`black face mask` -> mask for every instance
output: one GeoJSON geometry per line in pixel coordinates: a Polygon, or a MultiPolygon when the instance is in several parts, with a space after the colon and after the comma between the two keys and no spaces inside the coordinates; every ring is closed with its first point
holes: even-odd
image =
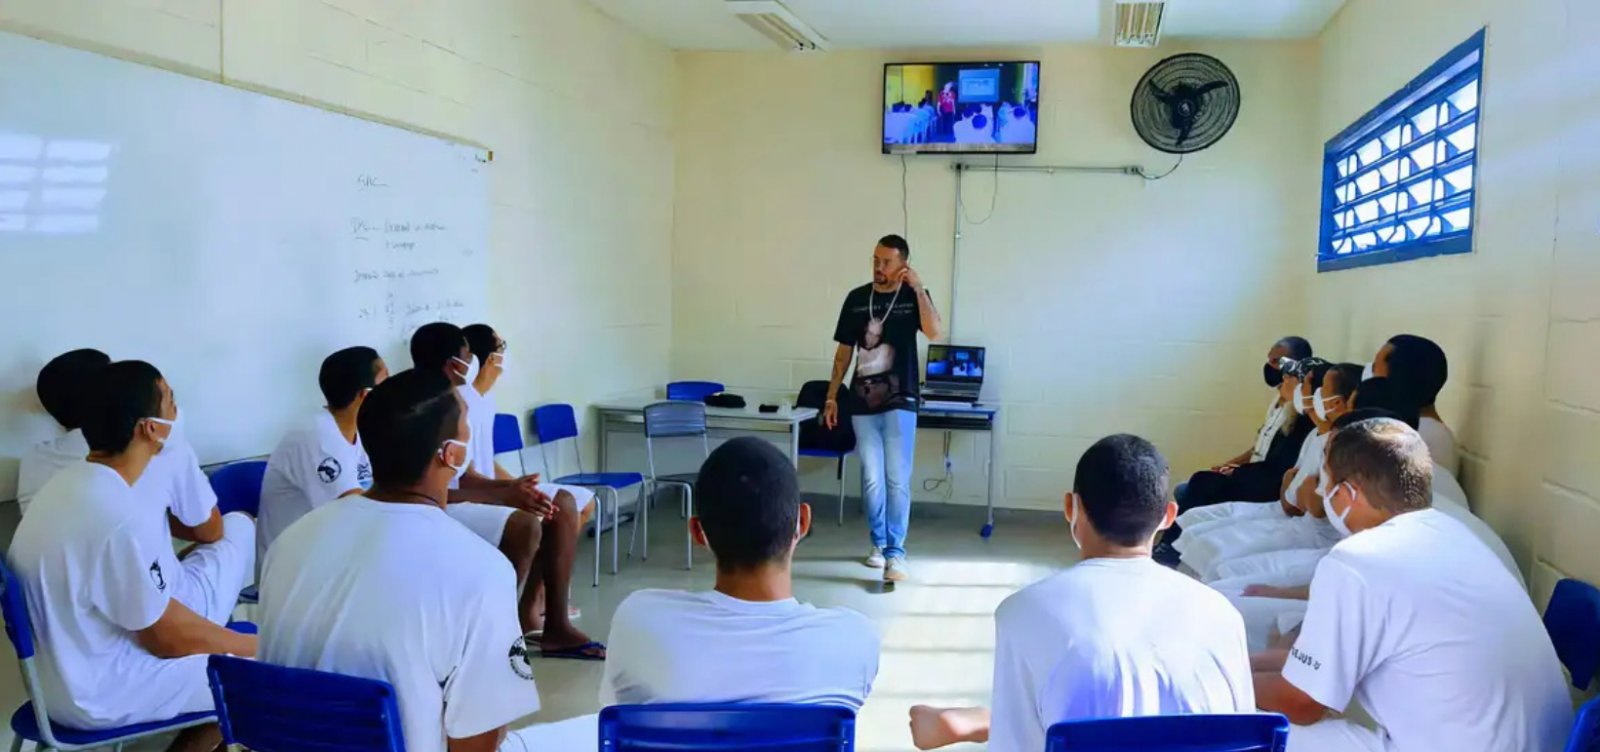
{"type": "Polygon", "coordinates": [[[1263,375],[1266,385],[1272,388],[1278,388],[1283,380],[1283,374],[1279,369],[1270,364],[1263,364],[1263,375]]]}

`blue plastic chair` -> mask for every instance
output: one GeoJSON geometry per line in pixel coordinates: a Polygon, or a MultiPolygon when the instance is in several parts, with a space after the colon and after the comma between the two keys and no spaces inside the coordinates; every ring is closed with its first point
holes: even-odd
{"type": "Polygon", "coordinates": [[[394,688],[387,682],[311,670],[284,667],[227,656],[211,656],[207,671],[225,743],[243,746],[255,752],[299,752],[306,749],[324,752],[405,752],[404,736],[394,688]]]}
{"type": "Polygon", "coordinates": [[[732,752],[848,752],[854,748],[855,714],[848,708],[824,705],[775,704],[677,704],[612,706],[602,710],[599,717],[599,749],[603,752],[681,752],[692,750],[724,750],[732,752]]]}
{"type": "Polygon", "coordinates": [[[496,413],[493,424],[493,450],[496,455],[511,452],[516,452],[519,464],[519,475],[526,475],[522,454],[525,444],[520,424],[516,416],[511,414],[496,413]]]}
{"type": "Polygon", "coordinates": [[[666,400],[686,400],[704,402],[706,397],[725,391],[726,386],[718,382],[702,381],[680,381],[668,383],[666,389],[666,400]]]}
{"type": "Polygon", "coordinates": [[[1143,752],[1285,752],[1290,728],[1287,718],[1279,714],[1232,714],[1216,715],[1190,714],[1083,720],[1054,724],[1047,731],[1045,752],[1125,752],[1136,750],[1143,752]]]}
{"type": "Polygon", "coordinates": [[[60,750],[64,752],[109,746],[121,751],[123,743],[214,722],[216,717],[212,712],[189,713],[164,720],[106,729],[86,730],[67,727],[49,721],[35,661],[35,643],[24,591],[7,563],[0,563],[0,612],[4,615],[5,629],[18,658],[25,691],[30,700],[17,709],[10,720],[13,733],[12,752],[19,752],[24,741],[34,742],[38,750],[60,750]]]}
{"type": "Polygon", "coordinates": [[[1600,589],[1584,581],[1568,578],[1557,583],[1544,614],[1544,623],[1560,660],[1569,672],[1573,688],[1587,690],[1600,664],[1600,589]]]}
{"type": "MultiPolygon", "coordinates": [[[[698,467],[695,472],[661,475],[657,472],[654,455],[655,440],[698,438],[702,452],[702,461],[709,456],[708,429],[705,403],[686,400],[669,400],[648,405],[643,410],[644,431],[647,453],[649,498],[654,499],[656,490],[663,484],[681,487],[685,493],[682,513],[685,519],[693,515],[693,489],[698,477],[698,467]]],[[[634,536],[638,531],[639,518],[643,518],[644,528],[643,558],[648,560],[648,509],[641,509],[636,517],[628,551],[630,558],[633,550],[634,536]]],[[[686,529],[686,569],[692,569],[693,535],[686,529]]]]}
{"type": "Polygon", "coordinates": [[[1563,752],[1600,752],[1600,698],[1595,698],[1584,704],[1578,711],[1571,734],[1563,752]]]}
{"type": "MultiPolygon", "coordinates": [[[[644,476],[640,473],[622,472],[586,473],[583,469],[575,414],[571,404],[558,403],[539,407],[532,411],[533,432],[540,443],[540,452],[546,469],[559,466],[552,462],[548,452],[549,446],[570,439],[579,473],[552,479],[554,483],[585,487],[597,491],[597,501],[601,506],[595,521],[595,563],[593,586],[599,585],[600,556],[606,517],[605,498],[610,497],[612,520],[619,525],[613,531],[613,550],[611,574],[617,574],[619,564],[620,490],[638,485],[636,508],[642,511],[644,502],[644,476]]],[[[560,446],[556,446],[557,460],[560,446]]]]}
{"type": "MultiPolygon", "coordinates": [[[[218,469],[210,475],[209,482],[217,498],[218,511],[223,514],[239,511],[258,517],[264,475],[267,468],[267,462],[256,460],[230,463],[218,469]]],[[[240,592],[239,603],[252,605],[257,604],[259,600],[258,584],[252,584],[240,592]]]]}

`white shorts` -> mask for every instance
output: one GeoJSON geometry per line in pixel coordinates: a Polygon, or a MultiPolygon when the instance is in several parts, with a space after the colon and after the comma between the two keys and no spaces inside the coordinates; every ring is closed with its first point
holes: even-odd
{"type": "Polygon", "coordinates": [[[1343,719],[1327,719],[1309,726],[1293,726],[1290,732],[1287,747],[1288,752],[1385,752],[1386,747],[1382,733],[1343,719]]]}
{"type": "Polygon", "coordinates": [[[510,730],[499,748],[499,752],[537,752],[541,750],[562,750],[566,752],[587,752],[598,749],[598,716],[592,714],[549,723],[537,724],[520,729],[510,730]]]}
{"type": "Polygon", "coordinates": [[[209,621],[221,625],[227,623],[238,602],[240,592],[252,581],[256,562],[256,528],[254,520],[244,513],[234,512],[222,516],[224,536],[215,543],[197,545],[180,563],[180,573],[174,585],[173,597],[209,621]]]}
{"type": "Polygon", "coordinates": [[[551,483],[539,483],[537,487],[539,491],[553,500],[559,491],[565,491],[573,496],[577,510],[581,515],[593,502],[596,495],[594,491],[585,487],[563,485],[551,483]]]}
{"type": "Polygon", "coordinates": [[[513,507],[470,502],[449,503],[445,508],[447,514],[462,524],[496,548],[500,546],[507,521],[517,510],[513,507]]]}

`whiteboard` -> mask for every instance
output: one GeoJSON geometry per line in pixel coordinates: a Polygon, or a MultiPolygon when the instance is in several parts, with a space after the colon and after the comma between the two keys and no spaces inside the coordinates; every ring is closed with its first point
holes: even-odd
{"type": "MultiPolygon", "coordinates": [[[[268,454],[282,435],[323,404],[316,378],[322,358],[339,348],[358,344],[378,348],[394,372],[410,366],[405,341],[418,325],[439,319],[464,324],[481,320],[487,304],[487,165],[483,150],[235,88],[14,35],[0,34],[0,316],[0,456],[13,458],[56,431],[33,395],[38,368],[69,348],[96,347],[116,359],[146,359],[161,369],[175,391],[190,440],[205,463],[268,454]]],[[[0,481],[0,498],[10,498],[11,483],[0,481]]]]}

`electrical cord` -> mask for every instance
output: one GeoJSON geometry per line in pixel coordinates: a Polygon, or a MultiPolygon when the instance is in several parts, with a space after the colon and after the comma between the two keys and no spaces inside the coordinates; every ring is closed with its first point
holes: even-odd
{"type": "Polygon", "coordinates": [[[974,225],[982,225],[993,217],[996,206],[998,194],[998,167],[999,155],[995,153],[993,169],[993,187],[990,205],[987,213],[982,220],[974,220],[967,216],[964,199],[959,199],[962,218],[966,223],[974,225]]]}
{"type": "Polygon", "coordinates": [[[902,185],[902,207],[903,227],[902,236],[909,241],[908,189],[907,168],[907,156],[903,152],[900,156],[902,171],[901,181],[902,185]]]}
{"type": "Polygon", "coordinates": [[[1146,181],[1154,181],[1164,179],[1172,174],[1182,165],[1185,155],[1180,154],[1177,161],[1172,168],[1165,172],[1154,176],[1148,174],[1141,168],[1138,175],[1146,181]]]}

